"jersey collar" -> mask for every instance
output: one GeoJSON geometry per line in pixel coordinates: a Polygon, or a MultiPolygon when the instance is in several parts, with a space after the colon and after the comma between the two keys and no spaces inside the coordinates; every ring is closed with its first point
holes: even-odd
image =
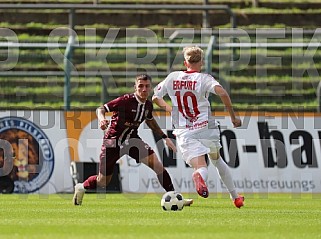
{"type": "Polygon", "coordinates": [[[145,104],[145,102],[143,102],[139,99],[135,93],[134,94],[134,95],[137,101],[141,104],[145,104]]]}
{"type": "Polygon", "coordinates": [[[191,70],[189,71],[184,71],[184,72],[189,74],[194,73],[199,73],[199,71],[191,70]]]}

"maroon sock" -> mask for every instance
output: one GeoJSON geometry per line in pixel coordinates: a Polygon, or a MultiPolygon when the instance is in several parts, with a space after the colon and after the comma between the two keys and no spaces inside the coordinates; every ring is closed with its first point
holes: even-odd
{"type": "Polygon", "coordinates": [[[87,189],[96,189],[97,187],[97,175],[92,175],[94,176],[91,176],[84,181],[83,184],[84,188],[87,189]]]}
{"type": "Polygon", "coordinates": [[[171,179],[170,176],[166,170],[163,171],[163,172],[157,175],[159,181],[162,186],[167,192],[170,191],[174,191],[174,187],[171,179]]]}

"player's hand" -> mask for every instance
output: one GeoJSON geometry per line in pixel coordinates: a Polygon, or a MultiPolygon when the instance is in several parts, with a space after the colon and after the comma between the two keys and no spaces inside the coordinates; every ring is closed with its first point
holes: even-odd
{"type": "Polygon", "coordinates": [[[175,145],[170,138],[165,138],[166,145],[174,152],[176,153],[177,151],[177,149],[175,145]]]}
{"type": "Polygon", "coordinates": [[[234,118],[236,119],[232,120],[232,123],[234,127],[240,127],[242,125],[242,121],[238,118],[234,118]]]}
{"type": "Polygon", "coordinates": [[[109,122],[109,121],[105,119],[100,121],[99,122],[99,126],[102,130],[106,130],[108,128],[109,122]]]}

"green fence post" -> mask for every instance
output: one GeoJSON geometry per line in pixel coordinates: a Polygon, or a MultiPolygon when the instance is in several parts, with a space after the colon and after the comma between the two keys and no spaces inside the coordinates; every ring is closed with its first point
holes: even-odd
{"type": "Polygon", "coordinates": [[[211,36],[209,41],[207,49],[205,55],[205,69],[206,73],[211,74],[212,74],[212,62],[213,48],[215,41],[215,36],[211,36]]]}
{"type": "Polygon", "coordinates": [[[65,110],[70,110],[70,94],[71,90],[70,83],[71,76],[72,62],[73,44],[73,40],[74,42],[73,36],[70,36],[68,42],[68,44],[65,51],[64,58],[64,70],[65,74],[64,81],[64,106],[65,110]]]}
{"type": "Polygon", "coordinates": [[[107,86],[108,88],[108,76],[106,75],[107,76],[102,76],[101,81],[101,103],[103,104],[107,102],[109,100],[108,97],[107,86]]]}
{"type": "Polygon", "coordinates": [[[317,95],[318,108],[317,110],[320,114],[321,110],[321,80],[318,84],[317,89],[317,93],[316,91],[317,95]]]}
{"type": "Polygon", "coordinates": [[[73,48],[74,40],[74,33],[73,35],[74,27],[74,9],[70,9],[69,16],[69,37],[67,46],[65,51],[64,58],[64,70],[65,74],[64,81],[65,82],[64,87],[64,106],[65,110],[70,110],[70,95],[71,89],[70,83],[72,67],[73,48]]]}
{"type": "MultiPolygon", "coordinates": [[[[208,10],[204,10],[203,12],[202,25],[203,28],[209,28],[209,17],[208,10]]],[[[203,0],[203,5],[206,6],[208,5],[209,1],[207,0],[203,0]]]]}

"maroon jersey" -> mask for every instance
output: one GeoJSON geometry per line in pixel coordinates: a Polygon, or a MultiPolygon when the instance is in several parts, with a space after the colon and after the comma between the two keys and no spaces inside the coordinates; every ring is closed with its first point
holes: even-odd
{"type": "Polygon", "coordinates": [[[147,100],[145,103],[141,102],[134,93],[121,96],[103,105],[107,112],[113,112],[109,126],[104,136],[104,141],[102,145],[100,157],[100,172],[104,175],[110,175],[113,173],[113,169],[118,159],[124,155],[128,155],[134,159],[138,164],[143,157],[144,158],[154,153],[154,152],[138,135],[138,128],[145,119],[153,119],[152,113],[153,109],[153,105],[151,101],[147,100]]]}
{"type": "Polygon", "coordinates": [[[152,102],[148,100],[144,103],[137,98],[134,93],[130,94],[126,94],[115,99],[103,105],[107,112],[113,112],[111,119],[111,122],[107,131],[106,136],[108,138],[117,138],[122,142],[129,138],[134,138],[138,137],[138,128],[142,122],[146,119],[153,119],[152,110],[153,112],[153,106],[152,102]]]}

